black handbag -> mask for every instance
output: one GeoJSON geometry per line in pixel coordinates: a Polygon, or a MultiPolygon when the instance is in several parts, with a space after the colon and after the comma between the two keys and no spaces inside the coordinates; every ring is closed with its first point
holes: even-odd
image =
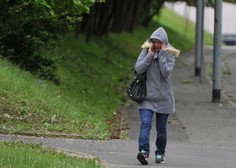
{"type": "Polygon", "coordinates": [[[138,103],[141,103],[145,97],[146,95],[146,70],[144,73],[140,74],[139,75],[136,71],[135,74],[135,76],[133,80],[128,87],[127,92],[128,96],[134,101],[138,103]]]}

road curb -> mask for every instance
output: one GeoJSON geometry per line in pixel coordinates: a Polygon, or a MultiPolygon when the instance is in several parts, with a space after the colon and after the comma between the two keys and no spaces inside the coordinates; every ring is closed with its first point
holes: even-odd
{"type": "MultiPolygon", "coordinates": [[[[210,67],[210,65],[213,63],[211,62],[206,62],[205,65],[206,65],[206,69],[205,72],[206,70],[205,74],[206,73],[205,77],[207,81],[211,86],[213,85],[211,76],[212,76],[209,71],[210,67]]],[[[234,107],[232,108],[235,108],[236,110],[236,103],[232,101],[230,97],[227,94],[223,88],[221,88],[221,93],[224,99],[228,102],[230,102],[228,103],[234,107]]],[[[232,52],[222,55],[222,61],[223,63],[225,59],[231,56],[232,56],[233,53],[235,53],[235,51],[232,51],[232,52]]],[[[221,103],[220,101],[219,106],[222,106],[222,102],[221,103]]]]}

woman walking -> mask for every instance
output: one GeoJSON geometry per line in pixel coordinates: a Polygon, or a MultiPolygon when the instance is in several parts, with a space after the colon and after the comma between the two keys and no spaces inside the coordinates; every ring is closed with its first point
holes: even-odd
{"type": "Polygon", "coordinates": [[[143,165],[148,164],[148,159],[150,152],[150,132],[152,125],[152,121],[153,115],[156,115],[156,142],[155,159],[156,163],[164,163],[165,152],[167,140],[167,129],[166,131],[168,117],[170,113],[175,113],[175,105],[174,94],[172,88],[171,78],[171,74],[174,68],[175,63],[175,59],[179,54],[179,50],[174,49],[169,43],[167,34],[165,30],[161,27],[153,32],[149,40],[142,45],[142,50],[135,65],[135,69],[137,73],[142,73],[146,71],[147,78],[146,81],[146,94],[145,98],[142,102],[138,104],[138,107],[141,119],[141,123],[139,139],[138,143],[139,147],[139,152],[137,158],[143,165]]]}

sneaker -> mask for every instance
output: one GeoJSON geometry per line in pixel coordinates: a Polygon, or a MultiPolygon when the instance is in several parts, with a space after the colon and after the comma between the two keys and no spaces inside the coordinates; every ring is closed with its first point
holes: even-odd
{"type": "Polygon", "coordinates": [[[165,161],[164,160],[164,155],[159,155],[157,154],[155,159],[156,163],[161,163],[162,165],[165,161]]]}
{"type": "Polygon", "coordinates": [[[147,165],[148,163],[148,158],[149,156],[145,151],[141,150],[137,155],[137,159],[139,160],[142,165],[147,165]]]}

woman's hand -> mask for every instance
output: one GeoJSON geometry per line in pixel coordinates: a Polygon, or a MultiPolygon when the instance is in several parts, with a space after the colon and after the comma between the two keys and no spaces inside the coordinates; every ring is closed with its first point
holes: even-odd
{"type": "Polygon", "coordinates": [[[151,46],[148,51],[149,53],[153,55],[155,50],[153,46],[151,46]]]}
{"type": "Polygon", "coordinates": [[[166,50],[166,46],[165,43],[162,43],[161,48],[161,50],[166,50]]]}

